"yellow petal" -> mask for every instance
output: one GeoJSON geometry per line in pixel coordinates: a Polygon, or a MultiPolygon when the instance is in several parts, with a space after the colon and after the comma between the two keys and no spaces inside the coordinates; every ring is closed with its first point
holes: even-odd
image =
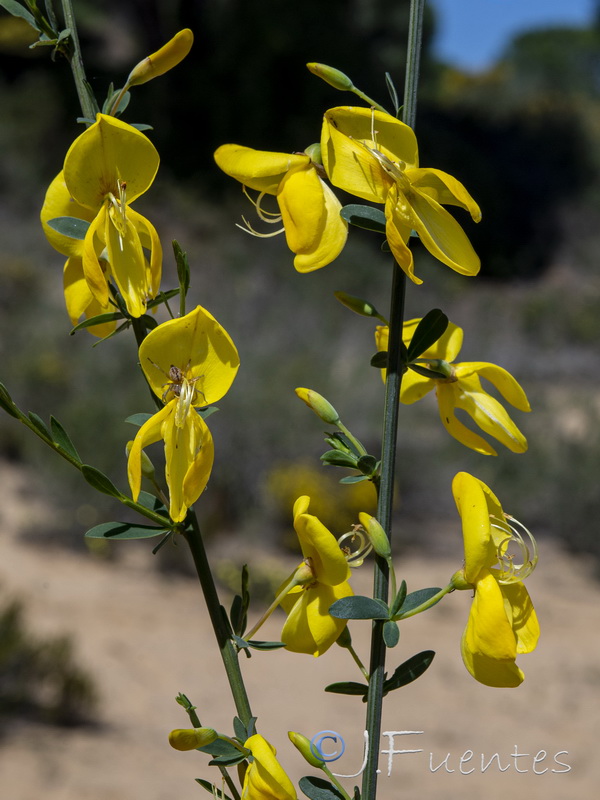
{"type": "Polygon", "coordinates": [[[192,46],[194,37],[191,29],[182,29],[171,40],[158,50],[138,63],[131,72],[127,80],[127,86],[140,85],[167,72],[182,61],[188,54],[192,46]]]}
{"type": "Polygon", "coordinates": [[[488,380],[494,385],[506,400],[519,410],[527,412],[531,410],[526,394],[520,385],[512,375],[506,370],[501,367],[491,363],[483,362],[465,362],[457,366],[457,375],[465,376],[475,373],[488,380]]]}
{"type": "Polygon", "coordinates": [[[456,399],[454,384],[448,383],[436,382],[436,394],[438,402],[440,417],[445,428],[456,440],[479,453],[487,455],[497,455],[496,450],[484,438],[467,428],[455,415],[456,399]]]}
{"type": "MultiPolygon", "coordinates": [[[[184,521],[188,509],[198,498],[205,489],[212,469],[214,458],[214,446],[211,434],[206,424],[192,407],[186,415],[183,426],[179,427],[176,423],[176,414],[172,413],[166,417],[161,428],[161,435],[165,442],[165,451],[166,465],[165,472],[167,484],[169,488],[170,506],[169,515],[174,522],[184,521]]],[[[166,408],[179,401],[175,400],[170,402],[166,408]]]]}
{"type": "Polygon", "coordinates": [[[40,216],[44,232],[51,245],[60,253],[70,256],[81,256],[83,252],[83,240],[69,237],[59,233],[48,225],[49,221],[56,218],[68,216],[91,222],[96,214],[78,203],[72,198],[64,180],[64,174],[62,170],[53,180],[47,190],[40,216]]]}
{"type": "Polygon", "coordinates": [[[310,158],[304,154],[289,154],[276,152],[260,151],[248,147],[232,144],[226,144],[219,147],[214,155],[215,160],[220,169],[243,184],[258,191],[275,195],[281,182],[289,170],[298,167],[307,167],[310,163],[310,158]]]}
{"type": "Polygon", "coordinates": [[[312,568],[316,578],[319,582],[334,586],[348,579],[350,572],[346,559],[335,537],[315,515],[303,513],[294,517],[294,527],[298,536],[304,557],[310,559],[312,568]]]}
{"type": "Polygon", "coordinates": [[[140,346],[139,355],[140,363],[154,393],[162,399],[171,365],[189,373],[190,378],[197,381],[194,385],[197,391],[194,401],[195,406],[205,406],[217,401],[229,390],[239,367],[239,356],[230,336],[208,311],[198,306],[184,317],[165,322],[150,332],[140,346]]]}
{"type": "Polygon", "coordinates": [[[465,558],[465,578],[469,584],[475,585],[480,574],[495,564],[496,560],[496,550],[491,535],[491,529],[489,507],[483,483],[473,476],[465,472],[459,472],[455,477],[452,484],[452,491],[462,523],[465,558]]]}
{"type": "Polygon", "coordinates": [[[536,647],[540,633],[539,623],[530,597],[522,581],[511,584],[501,585],[501,590],[506,601],[505,605],[507,613],[512,621],[512,627],[517,640],[517,653],[525,653],[532,652],[536,647]]]}
{"type": "Polygon", "coordinates": [[[149,295],[152,299],[159,293],[162,271],[162,246],[157,232],[153,225],[143,216],[129,207],[127,209],[127,215],[137,230],[140,240],[142,246],[150,251],[150,276],[147,282],[149,289],[149,295]]]}
{"type": "Polygon", "coordinates": [[[104,240],[107,215],[107,208],[103,205],[88,229],[84,241],[82,262],[85,279],[93,295],[101,306],[107,305],[110,296],[106,278],[97,255],[104,250],[104,240]]]}
{"type": "Polygon", "coordinates": [[[281,633],[281,639],[289,651],[321,656],[335,642],[347,624],[345,620],[340,620],[329,615],[329,608],[337,600],[343,597],[351,596],[353,593],[347,581],[335,586],[328,586],[320,583],[308,588],[303,589],[291,610],[281,633]]]}
{"type": "MultiPolygon", "coordinates": [[[[392,253],[396,261],[410,279],[419,286],[423,281],[414,274],[414,261],[412,252],[407,245],[410,236],[412,225],[406,223],[407,218],[405,213],[399,213],[402,207],[408,209],[405,198],[398,192],[398,187],[394,184],[390,189],[388,193],[385,206],[386,226],[386,237],[392,253]]],[[[408,218],[412,223],[412,215],[408,218]]]]}
{"type": "Polygon", "coordinates": [[[406,215],[410,214],[412,226],[429,252],[442,262],[460,274],[474,277],[480,270],[480,261],[464,231],[451,214],[433,199],[412,186],[408,201],[408,206],[405,208],[401,192],[399,201],[394,211],[394,220],[397,216],[406,226],[406,215]]]}
{"type": "Polygon", "coordinates": [[[114,117],[98,114],[97,121],[76,139],[68,150],[64,164],[64,179],[69,191],[76,201],[97,212],[110,192],[118,197],[120,184],[125,182],[127,203],[131,202],[149,188],[153,181],[159,166],[159,157],[155,147],[143,133],[114,117]]]}
{"type": "MultiPolygon", "coordinates": [[[[111,304],[101,305],[92,294],[84,277],[82,259],[73,255],[65,264],[63,275],[63,285],[67,312],[73,325],[77,324],[83,313],[88,318],[116,310],[111,304]]],[[[116,320],[86,328],[92,335],[102,338],[106,337],[116,329],[116,320]]]]}
{"type": "Polygon", "coordinates": [[[114,209],[110,208],[106,216],[104,239],[107,249],[111,272],[117,287],[124,300],[130,315],[137,318],[143,315],[146,310],[146,303],[150,290],[147,281],[146,265],[139,235],[129,216],[125,222],[123,236],[113,221],[114,209]]]}
{"type": "Polygon", "coordinates": [[[463,661],[470,674],[479,682],[487,686],[495,688],[515,688],[521,684],[525,677],[522,671],[512,659],[499,660],[480,653],[473,653],[464,644],[464,635],[461,647],[463,661]]]}
{"type": "Polygon", "coordinates": [[[475,222],[479,222],[481,218],[481,212],[479,207],[461,183],[450,175],[437,169],[422,168],[420,169],[410,169],[406,171],[407,177],[412,185],[441,205],[455,205],[463,208],[468,211],[475,222]]]}
{"type": "Polygon", "coordinates": [[[164,421],[170,416],[174,414],[176,404],[176,400],[174,400],[147,420],[139,429],[134,439],[129,453],[127,469],[129,482],[133,500],[137,501],[141,487],[142,467],[141,459],[142,451],[145,447],[158,441],[163,437],[161,432],[164,421]]]}
{"type": "Polygon", "coordinates": [[[245,741],[244,746],[251,751],[253,759],[250,763],[246,772],[241,796],[243,800],[296,800],[296,793],[292,783],[277,760],[275,748],[260,735],[256,734],[245,741]]]}

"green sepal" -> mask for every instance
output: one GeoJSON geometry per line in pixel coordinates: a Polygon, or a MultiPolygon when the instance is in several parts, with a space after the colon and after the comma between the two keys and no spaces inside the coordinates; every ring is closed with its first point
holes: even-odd
{"type": "Polygon", "coordinates": [[[389,619],[389,610],[386,604],[381,600],[358,595],[338,599],[329,607],[329,614],[335,618],[344,619],[389,619]]]}
{"type": "Polygon", "coordinates": [[[335,433],[326,432],[325,437],[325,442],[333,448],[347,453],[351,453],[359,457],[361,454],[354,443],[342,432],[333,432],[335,433]]]}
{"type": "Polygon", "coordinates": [[[363,474],[363,475],[352,476],[348,476],[341,478],[339,482],[343,484],[353,484],[364,481],[370,479],[369,476],[363,474]]]}
{"type": "Polygon", "coordinates": [[[114,485],[106,475],[96,468],[89,465],[81,465],[81,471],[86,481],[95,489],[100,492],[120,499],[123,495],[114,485]]]}
{"type": "MultiPolygon", "coordinates": [[[[107,312],[86,319],[74,326],[69,333],[73,336],[78,330],[109,322],[116,321],[124,318],[120,312],[107,312]]],[[[113,334],[108,335],[112,336],[113,334]]]]}
{"type": "Polygon", "coordinates": [[[57,419],[50,415],[50,425],[53,442],[58,445],[61,449],[67,453],[80,464],[82,463],[79,455],[69,436],[57,419]]]}
{"type": "MultiPolygon", "coordinates": [[[[102,114],[109,114],[112,110],[113,105],[122,89],[115,90],[113,83],[110,83],[107,96],[102,108],[102,114]]],[[[132,95],[127,90],[121,98],[118,107],[112,112],[114,116],[118,117],[124,112],[129,104],[132,95]]]]}
{"type": "Polygon", "coordinates": [[[322,778],[314,776],[306,776],[301,778],[298,784],[302,792],[311,800],[346,800],[340,790],[328,781],[322,778]]]}
{"type": "Polygon", "coordinates": [[[147,331],[150,331],[154,329],[158,326],[158,322],[154,317],[147,314],[143,314],[139,319],[144,325],[147,331]]]}
{"type": "Polygon", "coordinates": [[[198,783],[215,798],[220,798],[220,800],[232,800],[228,795],[223,792],[221,788],[217,788],[216,786],[205,780],[200,778],[196,778],[195,781],[198,783]]]}
{"type": "Polygon", "coordinates": [[[52,440],[52,435],[47,425],[38,415],[33,412],[28,412],[28,416],[29,420],[33,423],[37,430],[39,430],[43,436],[49,440],[52,440]]]}
{"type": "Polygon", "coordinates": [[[437,342],[447,329],[449,322],[448,317],[439,309],[433,309],[426,314],[420,321],[415,330],[407,349],[407,361],[411,362],[418,357],[436,342],[437,342]]]}
{"type": "Polygon", "coordinates": [[[251,640],[246,640],[236,635],[235,634],[232,638],[236,645],[241,649],[246,649],[250,648],[260,650],[270,650],[279,649],[286,646],[283,642],[251,640]]]}
{"type": "MultiPolygon", "coordinates": [[[[442,590],[438,587],[430,587],[412,592],[407,595],[400,611],[400,615],[403,615],[426,602],[442,590]]],[[[431,607],[436,604],[435,602],[431,607]]]]}
{"type": "Polygon", "coordinates": [[[190,270],[187,255],[182,249],[177,240],[173,240],[172,243],[173,250],[176,262],[178,279],[180,288],[179,290],[185,298],[189,289],[190,283],[190,270]]]}
{"type": "Polygon", "coordinates": [[[86,532],[84,537],[94,539],[115,539],[119,540],[142,539],[150,538],[164,534],[168,532],[164,528],[120,522],[107,522],[96,526],[86,532]]]}
{"type": "Polygon", "coordinates": [[[380,463],[374,456],[370,455],[365,455],[360,458],[357,463],[357,468],[366,476],[370,477],[375,474],[378,468],[380,463]]]}
{"type": "Polygon", "coordinates": [[[348,681],[346,682],[338,682],[330,684],[324,688],[324,692],[366,697],[368,690],[368,686],[357,682],[348,681]]]}
{"type": "Polygon", "coordinates": [[[399,612],[403,605],[405,601],[407,594],[407,585],[405,580],[402,581],[396,595],[390,608],[390,616],[393,617],[399,612]]]}
{"type": "Polygon", "coordinates": [[[386,226],[386,220],[384,212],[379,209],[373,207],[360,204],[349,204],[341,209],[340,216],[353,226],[383,234],[385,234],[386,226]]]}
{"type": "Polygon", "coordinates": [[[342,304],[353,312],[366,317],[374,317],[383,320],[383,318],[373,304],[363,299],[346,293],[342,291],[335,291],[334,294],[335,298],[342,304]]]}
{"type": "Polygon", "coordinates": [[[412,682],[421,676],[429,667],[435,655],[435,651],[427,650],[419,653],[411,657],[398,667],[390,678],[384,681],[383,688],[384,697],[389,692],[406,685],[412,682]]]}
{"type": "Polygon", "coordinates": [[[439,380],[447,380],[447,377],[444,373],[436,371],[420,365],[414,364],[408,364],[409,368],[421,375],[425,377],[434,379],[439,380]]]}
{"type": "Polygon", "coordinates": [[[336,466],[352,468],[356,469],[358,460],[356,456],[336,449],[337,450],[330,450],[324,453],[320,458],[323,463],[336,466]]]}
{"type": "Polygon", "coordinates": [[[398,623],[392,620],[386,620],[383,626],[383,639],[387,648],[393,648],[398,644],[400,633],[398,623]]]}
{"type": "Polygon", "coordinates": [[[47,221],[48,226],[55,230],[62,235],[73,239],[84,240],[90,225],[90,222],[79,218],[67,216],[57,217],[47,221]]]}
{"type": "Polygon", "coordinates": [[[388,363],[388,351],[378,351],[370,360],[370,365],[376,368],[381,369],[387,369],[388,363]]]}
{"type": "MultiPolygon", "coordinates": [[[[18,419],[19,415],[16,409],[17,408],[8,391],[4,385],[0,382],[0,406],[10,415],[18,419]]],[[[34,420],[31,421],[35,424],[34,420]]]]}

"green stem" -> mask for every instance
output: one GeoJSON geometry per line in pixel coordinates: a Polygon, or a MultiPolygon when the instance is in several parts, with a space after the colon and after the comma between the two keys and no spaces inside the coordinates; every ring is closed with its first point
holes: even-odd
{"type": "Polygon", "coordinates": [[[348,794],[344,788],[341,784],[325,764],[321,768],[329,778],[332,782],[338,789],[345,799],[346,800],[351,800],[348,794]]]}
{"type": "Polygon", "coordinates": [[[83,116],[88,119],[94,120],[96,116],[97,110],[88,89],[88,84],[85,73],[74,13],[71,0],[61,0],[65,24],[65,27],[70,30],[70,39],[72,47],[69,59],[83,116]]]}
{"type": "Polygon", "coordinates": [[[386,114],[388,113],[386,109],[359,89],[356,87],[354,85],[350,91],[361,99],[365,101],[368,105],[386,114]]]}
{"type": "Polygon", "coordinates": [[[352,443],[360,454],[362,456],[367,454],[366,450],[362,444],[340,420],[337,421],[336,426],[352,443]]]}
{"type": "Polygon", "coordinates": [[[244,635],[244,639],[248,641],[254,636],[278,606],[283,599],[289,592],[293,588],[299,584],[296,578],[296,570],[294,573],[286,583],[283,589],[279,593],[275,599],[251,630],[244,635]]]}
{"type": "Polygon", "coordinates": [[[220,604],[213,577],[208,561],[197,519],[194,512],[190,511],[187,518],[188,524],[183,534],[190,548],[202,589],[215,635],[227,676],[238,715],[244,725],[248,726],[252,717],[252,713],[246,691],[238,660],[238,655],[230,636],[230,628],[224,610],[220,604]]]}
{"type": "MultiPolygon", "coordinates": [[[[393,503],[399,399],[402,376],[401,350],[406,282],[405,273],[395,263],[392,284],[388,359],[384,411],[381,470],[377,517],[391,543],[391,527],[393,503]]],[[[369,688],[367,702],[366,728],[370,743],[362,786],[362,800],[375,800],[377,785],[377,769],[381,728],[383,689],[386,647],[383,638],[383,621],[375,620],[372,629],[369,688]]],[[[414,128],[422,30],[422,23],[425,0],[411,0],[403,120],[414,128]]],[[[389,568],[384,558],[377,557],[375,562],[373,597],[387,602],[389,568]]]]}
{"type": "Polygon", "coordinates": [[[409,618],[429,609],[436,604],[446,595],[455,590],[454,584],[451,581],[447,586],[443,588],[437,593],[427,600],[427,601],[405,613],[401,613],[393,619],[397,621],[409,618]]]}
{"type": "Polygon", "coordinates": [[[356,664],[360,670],[363,676],[368,683],[369,680],[369,674],[366,668],[362,662],[360,658],[354,649],[352,645],[348,645],[345,649],[347,649],[356,664]]]}

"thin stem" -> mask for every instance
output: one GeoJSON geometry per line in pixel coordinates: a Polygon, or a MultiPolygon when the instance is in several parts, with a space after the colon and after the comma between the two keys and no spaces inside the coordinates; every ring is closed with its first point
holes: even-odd
{"type": "Polygon", "coordinates": [[[250,631],[245,634],[244,638],[247,642],[254,636],[274,611],[283,599],[294,586],[298,585],[298,581],[296,579],[296,571],[294,573],[269,607],[250,631]]]}
{"type": "Polygon", "coordinates": [[[356,87],[354,85],[350,91],[361,99],[368,103],[368,105],[384,113],[388,113],[386,109],[359,89],[356,87]]]}
{"type": "Polygon", "coordinates": [[[337,421],[336,426],[352,443],[356,448],[360,455],[367,455],[367,451],[362,444],[340,420],[337,421]]]}
{"type": "Polygon", "coordinates": [[[72,47],[69,59],[83,116],[88,119],[95,120],[97,110],[88,90],[88,86],[83,63],[75,18],[71,0],[61,0],[66,29],[67,27],[70,32],[70,39],[72,47]]]}
{"type": "Polygon", "coordinates": [[[195,512],[190,511],[187,519],[189,523],[183,534],[190,548],[202,589],[215,635],[221,655],[238,715],[244,725],[248,726],[252,717],[252,713],[246,691],[238,660],[238,655],[230,636],[230,629],[223,609],[220,603],[207,557],[195,512]]]}
{"type": "Polygon", "coordinates": [[[334,775],[324,763],[321,768],[329,778],[332,782],[338,789],[346,800],[351,800],[348,794],[344,788],[334,775]]]}
{"type": "MultiPolygon", "coordinates": [[[[389,341],[382,443],[382,455],[377,517],[391,543],[391,524],[392,516],[399,400],[402,375],[401,349],[406,281],[405,273],[395,263],[392,284],[389,341]]],[[[363,776],[362,800],[375,800],[377,784],[378,743],[380,739],[386,646],[383,639],[383,621],[377,621],[373,622],[371,644],[370,677],[367,704],[366,729],[371,743],[363,776]]],[[[422,33],[422,23],[425,0],[411,0],[409,27],[403,121],[414,128],[422,33]]],[[[374,568],[374,584],[373,597],[387,602],[389,566],[383,558],[377,556],[374,568]]]]}
{"type": "Polygon", "coordinates": [[[362,662],[360,658],[351,644],[345,647],[348,651],[357,665],[366,681],[369,682],[369,674],[366,668],[362,662]]]}
{"type": "Polygon", "coordinates": [[[427,610],[436,604],[446,595],[455,590],[454,584],[451,581],[447,586],[443,588],[437,593],[420,605],[403,614],[402,612],[397,616],[393,618],[398,621],[414,616],[427,610]]]}

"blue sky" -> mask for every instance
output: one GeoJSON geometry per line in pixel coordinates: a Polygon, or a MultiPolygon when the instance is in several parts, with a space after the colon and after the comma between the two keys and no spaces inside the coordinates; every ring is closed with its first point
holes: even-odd
{"type": "Polygon", "coordinates": [[[427,0],[435,9],[437,17],[437,32],[434,44],[434,51],[437,57],[462,69],[473,71],[484,69],[492,64],[501,54],[505,46],[515,34],[536,28],[559,25],[586,26],[591,22],[598,0],[427,0]]]}

